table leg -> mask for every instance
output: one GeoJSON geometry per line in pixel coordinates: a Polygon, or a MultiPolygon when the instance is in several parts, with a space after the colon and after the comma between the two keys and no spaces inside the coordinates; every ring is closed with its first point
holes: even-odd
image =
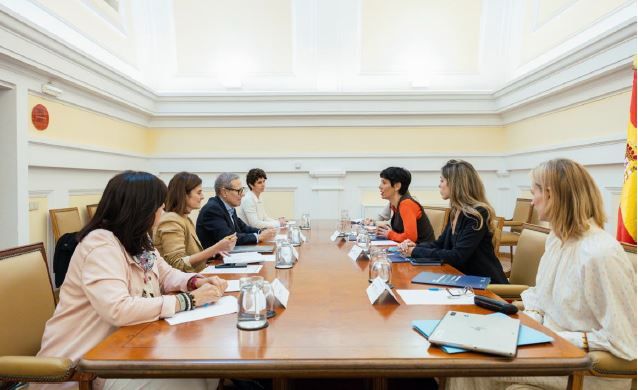
{"type": "Polygon", "coordinates": [[[582,390],[583,386],[583,381],[584,377],[582,374],[576,373],[574,374],[569,376],[567,387],[567,390],[582,390]]]}
{"type": "Polygon", "coordinates": [[[291,381],[287,378],[273,378],[272,381],[272,389],[275,390],[287,390],[291,389],[290,382],[291,381]]]}
{"type": "Polygon", "coordinates": [[[371,387],[370,385],[371,390],[386,390],[388,386],[387,385],[388,383],[387,378],[371,378],[370,381],[371,387]]]}

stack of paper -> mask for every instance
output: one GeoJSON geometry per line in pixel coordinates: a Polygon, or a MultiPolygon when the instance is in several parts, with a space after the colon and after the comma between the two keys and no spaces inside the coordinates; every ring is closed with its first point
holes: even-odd
{"type": "Polygon", "coordinates": [[[189,322],[222,315],[234,313],[238,312],[238,300],[233,296],[224,296],[217,301],[216,303],[194,309],[190,311],[185,311],[177,313],[172,317],[164,319],[171,325],[174,325],[189,322]]]}
{"type": "Polygon", "coordinates": [[[243,264],[244,263],[253,263],[266,261],[270,261],[275,262],[275,255],[263,255],[258,252],[245,252],[243,253],[237,253],[231,254],[223,259],[224,263],[235,263],[235,264],[239,263],[243,264]]]}
{"type": "Polygon", "coordinates": [[[474,295],[454,296],[450,295],[445,289],[433,288],[432,289],[422,290],[396,290],[406,304],[411,305],[423,304],[424,305],[474,305],[474,295]]]}
{"type": "Polygon", "coordinates": [[[247,267],[239,268],[215,268],[215,266],[208,266],[200,273],[205,274],[247,274],[258,273],[261,269],[263,265],[248,265],[247,267]]]}

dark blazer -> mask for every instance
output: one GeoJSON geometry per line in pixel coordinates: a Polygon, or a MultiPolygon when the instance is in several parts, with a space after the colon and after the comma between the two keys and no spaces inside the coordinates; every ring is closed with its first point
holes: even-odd
{"type": "MultiPolygon", "coordinates": [[[[444,263],[452,266],[467,275],[485,276],[490,277],[492,284],[509,284],[501,265],[494,253],[492,238],[485,221],[481,229],[475,230],[478,225],[478,219],[461,213],[458,217],[455,234],[452,233],[452,224],[453,216],[451,215],[447,225],[440,237],[435,241],[417,245],[413,250],[412,257],[417,258],[433,258],[440,259],[444,263]]],[[[487,212],[483,207],[477,209],[487,222],[487,212]]]]}
{"type": "Polygon", "coordinates": [[[198,216],[196,224],[196,233],[204,249],[216,243],[225,237],[237,232],[237,245],[257,244],[257,239],[254,233],[258,233],[259,229],[245,224],[235,213],[235,221],[232,220],[222,200],[218,197],[211,197],[201,210],[198,216]]]}

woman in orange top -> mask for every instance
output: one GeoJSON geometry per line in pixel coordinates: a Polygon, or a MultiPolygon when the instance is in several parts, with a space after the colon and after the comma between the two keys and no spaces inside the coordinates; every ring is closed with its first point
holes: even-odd
{"type": "Polygon", "coordinates": [[[394,241],[399,242],[409,239],[419,243],[434,241],[434,236],[433,229],[429,220],[423,210],[422,206],[410,195],[408,190],[411,182],[411,176],[410,172],[403,168],[395,167],[390,167],[383,170],[380,174],[381,181],[379,187],[380,193],[382,198],[389,201],[392,213],[390,226],[379,226],[376,234],[382,236],[394,241]]]}

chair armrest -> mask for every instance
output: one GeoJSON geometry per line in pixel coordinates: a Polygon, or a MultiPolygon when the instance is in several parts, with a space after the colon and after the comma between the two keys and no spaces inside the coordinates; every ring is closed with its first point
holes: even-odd
{"type": "Polygon", "coordinates": [[[24,356],[0,356],[0,380],[7,381],[42,382],[55,382],[68,380],[74,374],[74,363],[69,359],[61,358],[24,356]]]}
{"type": "Polygon", "coordinates": [[[592,362],[592,367],[590,370],[590,374],[597,376],[608,376],[631,377],[636,378],[636,360],[628,361],[617,357],[606,351],[592,351],[588,354],[592,362]]]}
{"type": "Polygon", "coordinates": [[[505,221],[504,222],[504,226],[506,226],[513,227],[511,226],[518,227],[523,227],[521,226],[525,223],[521,221],[507,220],[505,221]]]}
{"type": "Polygon", "coordinates": [[[487,286],[487,290],[488,290],[505,299],[520,299],[520,294],[524,291],[530,287],[526,285],[504,284],[503,285],[497,284],[491,284],[487,286]]]}

